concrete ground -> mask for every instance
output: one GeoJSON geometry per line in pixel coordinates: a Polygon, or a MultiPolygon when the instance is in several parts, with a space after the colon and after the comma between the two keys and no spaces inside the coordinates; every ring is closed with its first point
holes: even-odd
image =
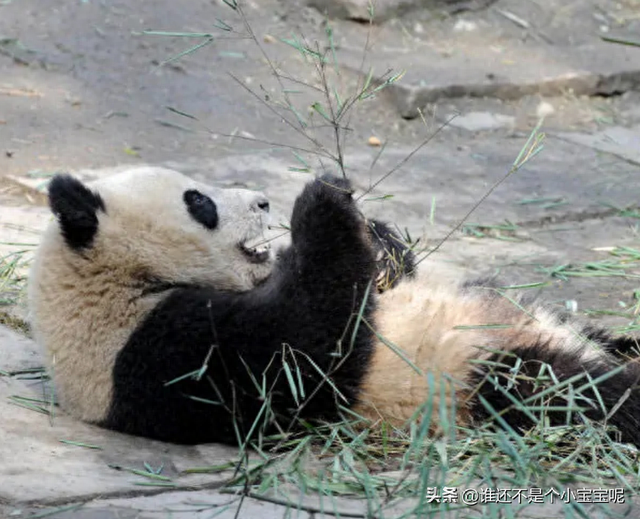
{"type": "MultiPolygon", "coordinates": [[[[362,193],[388,172],[402,165],[362,199],[364,213],[394,221],[427,248],[433,248],[508,171],[540,116],[546,114],[544,150],[500,184],[428,261],[446,262],[463,275],[498,271],[514,284],[547,282],[541,294],[563,306],[589,312],[613,326],[629,325],[637,302],[640,198],[640,49],[602,41],[601,35],[625,38],[639,33],[640,6],[636,0],[575,2],[500,0],[484,11],[441,17],[429,12],[413,13],[375,27],[336,20],[332,42],[341,75],[336,79],[332,61],[327,74],[345,93],[356,87],[372,66],[372,85],[384,80],[388,67],[407,70],[405,77],[384,92],[355,106],[345,149],[347,172],[362,193]],[[628,247],[623,258],[610,255],[615,247],[628,247]],[[430,141],[405,163],[405,158],[430,136],[430,141]],[[363,65],[361,49],[369,46],[363,65]]],[[[319,126],[302,135],[295,116],[284,123],[278,103],[282,96],[271,65],[297,81],[281,78],[295,107],[306,118],[314,101],[324,102],[314,71],[293,47],[281,42],[296,33],[327,42],[321,14],[290,2],[271,0],[242,4],[252,32],[224,3],[199,0],[184,2],[64,1],[0,0],[0,251],[4,254],[31,248],[49,217],[42,192],[46,178],[56,171],[72,171],[89,179],[131,164],[166,165],[208,182],[264,189],[283,223],[308,174],[290,170],[302,166],[292,149],[317,172],[330,165],[317,154],[336,149],[330,131],[319,126]],[[214,33],[216,40],[198,51],[160,66],[164,61],[205,40],[142,34],[144,30],[214,33]],[[218,17],[235,30],[213,30],[218,17]],[[166,107],[197,117],[184,117],[166,107]]],[[[57,410],[55,418],[16,405],[16,396],[37,395],[41,388],[27,375],[0,378],[0,517],[29,517],[50,512],[57,518],[202,517],[329,517],[312,502],[288,511],[274,502],[246,499],[239,515],[237,498],[216,491],[231,474],[184,474],[186,468],[224,464],[236,458],[237,450],[214,445],[185,448],[116,434],[76,422],[57,410]],[[162,465],[171,487],[142,486],[140,477],[112,466],[138,468],[162,465]],[[78,447],[75,441],[101,448],[78,447]]],[[[33,342],[0,325],[0,372],[16,372],[42,365],[33,342]]],[[[365,517],[361,503],[344,501],[332,515],[365,517]]],[[[539,517],[556,516],[547,507],[539,517]]]]}

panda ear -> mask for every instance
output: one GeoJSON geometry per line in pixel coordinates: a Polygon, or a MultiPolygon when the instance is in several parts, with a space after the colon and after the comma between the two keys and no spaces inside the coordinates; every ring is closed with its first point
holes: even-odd
{"type": "Polygon", "coordinates": [[[90,247],[98,229],[97,210],[105,211],[105,205],[99,194],[93,192],[78,180],[68,175],[56,175],[51,181],[48,187],[50,208],[58,220],[62,234],[69,247],[75,250],[79,250],[90,247]]]}

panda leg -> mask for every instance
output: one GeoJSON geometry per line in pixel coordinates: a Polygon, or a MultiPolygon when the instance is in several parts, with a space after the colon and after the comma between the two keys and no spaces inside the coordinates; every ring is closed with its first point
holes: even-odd
{"type": "MultiPolygon", "coordinates": [[[[547,344],[541,344],[513,349],[508,354],[494,353],[485,365],[493,364],[490,368],[484,367],[475,374],[475,386],[478,392],[488,403],[515,430],[526,431],[534,425],[533,420],[515,406],[512,400],[527,401],[526,405],[539,407],[581,407],[585,416],[594,421],[608,420],[609,424],[617,426],[620,432],[620,440],[640,446],[638,435],[640,428],[640,364],[632,362],[620,366],[606,355],[585,360],[582,352],[568,349],[550,349],[547,344]],[[572,385],[577,391],[572,402],[559,393],[553,396],[547,394],[536,400],[536,395],[545,389],[544,384],[537,383],[543,363],[549,365],[560,382],[579,377],[572,385]],[[610,376],[606,375],[613,370],[620,370],[610,376]]],[[[478,399],[474,399],[469,412],[475,421],[480,422],[493,419],[494,414],[478,399]]],[[[572,413],[572,419],[567,411],[555,409],[545,413],[551,425],[565,425],[576,421],[576,412],[572,413]]],[[[533,415],[540,416],[541,411],[533,411],[533,415]]]]}

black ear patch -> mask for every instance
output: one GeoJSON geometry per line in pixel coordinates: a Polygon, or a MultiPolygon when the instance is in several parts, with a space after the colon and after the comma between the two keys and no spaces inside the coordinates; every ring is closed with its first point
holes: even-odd
{"type": "Polygon", "coordinates": [[[105,205],[100,195],[90,190],[78,180],[68,175],[55,175],[49,185],[49,204],[52,211],[57,218],[64,238],[70,249],[79,250],[90,247],[98,229],[97,210],[105,211],[105,205]]]}
{"type": "Polygon", "coordinates": [[[218,224],[218,218],[217,207],[214,201],[209,197],[196,190],[186,190],[183,195],[183,199],[191,216],[199,223],[211,231],[216,228],[218,224]]]}

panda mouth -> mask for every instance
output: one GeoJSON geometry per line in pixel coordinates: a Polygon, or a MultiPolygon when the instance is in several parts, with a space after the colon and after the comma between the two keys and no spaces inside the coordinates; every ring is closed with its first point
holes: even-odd
{"type": "Polygon", "coordinates": [[[242,253],[251,263],[260,264],[268,262],[271,257],[271,247],[269,243],[265,243],[264,237],[259,239],[252,239],[246,240],[237,246],[242,253]]]}

